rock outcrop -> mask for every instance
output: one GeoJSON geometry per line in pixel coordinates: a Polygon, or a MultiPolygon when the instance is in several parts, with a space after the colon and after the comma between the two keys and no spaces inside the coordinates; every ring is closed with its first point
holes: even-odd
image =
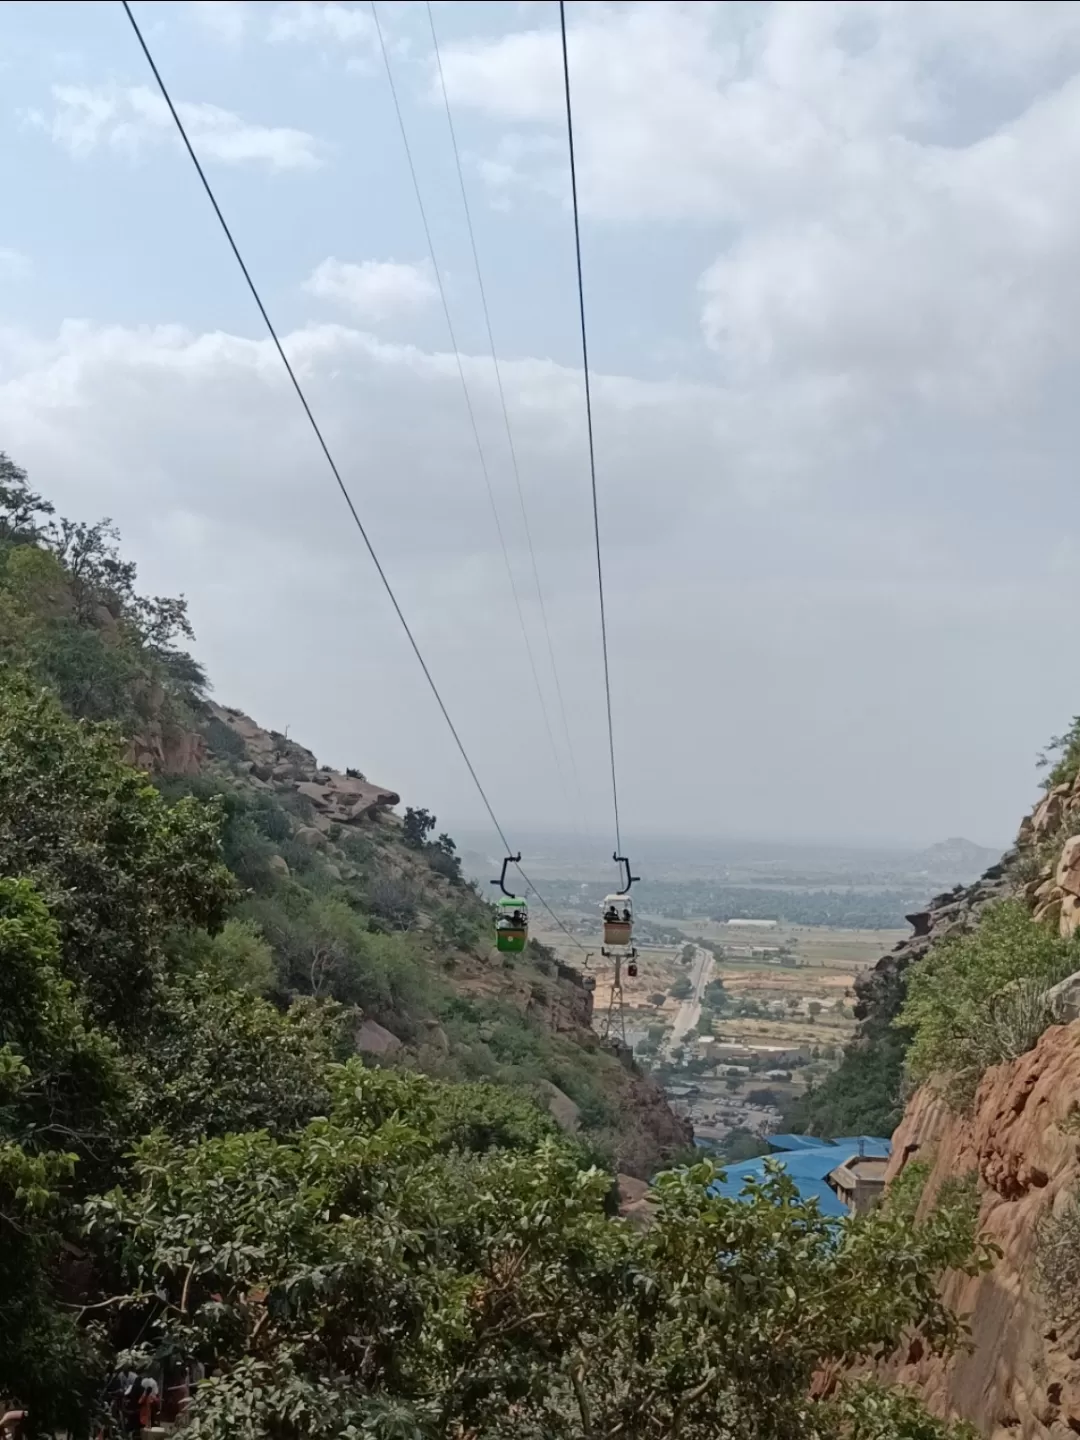
{"type": "Polygon", "coordinates": [[[243,744],[245,758],[239,764],[253,784],[292,789],[309,800],[313,808],[312,826],[317,834],[334,824],[347,825],[355,823],[377,811],[386,810],[400,803],[400,796],[391,790],[371,783],[356,772],[342,772],[319,764],[314,754],[279,732],[265,730],[240,710],[212,704],[209,708],[212,719],[226,726],[243,744]]]}
{"type": "Polygon", "coordinates": [[[191,777],[200,773],[206,760],[206,739],[196,726],[182,724],[171,715],[163,688],[158,683],[144,689],[140,697],[144,720],[128,744],[125,759],[128,763],[157,777],[191,777]]]}
{"type": "Polygon", "coordinates": [[[1034,1255],[1040,1219],[1071,1202],[1080,1181],[1080,1022],[1048,1029],[1033,1050],[1013,1062],[992,1068],[982,1079],[971,1115],[957,1115],[927,1086],[914,1097],[894,1137],[889,1179],[913,1160],[927,1160],[933,1165],[921,1205],[929,1207],[946,1179],[976,1172],[980,1195],[979,1225],[983,1235],[1001,1248],[1001,1258],[990,1271],[978,1277],[950,1276],[944,1284],[945,1299],[955,1310],[970,1315],[972,1348],[948,1361],[918,1355],[918,1345],[891,1367],[892,1377],[917,1388],[933,1411],[967,1418],[988,1440],[1066,1440],[1080,1433],[1080,1334],[1059,1329],[1034,1281],[1034,1255]]]}
{"type": "Polygon", "coordinates": [[[914,931],[912,936],[900,942],[873,967],[855,978],[855,1017],[863,1021],[876,1013],[891,1017],[898,1010],[902,992],[900,980],[908,966],[922,959],[935,943],[970,930],[986,905],[1014,894],[1017,883],[1012,873],[1019,853],[1015,849],[1008,852],[973,884],[966,886],[959,885],[933,898],[925,910],[906,916],[914,931]]]}
{"type": "Polygon", "coordinates": [[[973,885],[960,886],[934,897],[924,911],[907,916],[915,932],[855,980],[857,998],[856,1017],[863,1021],[875,1014],[895,1015],[903,989],[898,983],[907,966],[920,960],[936,942],[969,929],[989,902],[1022,893],[1037,920],[1052,922],[1066,939],[1080,928],[1080,777],[1073,781],[1055,786],[1047,792],[1021,824],[1015,845],[973,885]]]}

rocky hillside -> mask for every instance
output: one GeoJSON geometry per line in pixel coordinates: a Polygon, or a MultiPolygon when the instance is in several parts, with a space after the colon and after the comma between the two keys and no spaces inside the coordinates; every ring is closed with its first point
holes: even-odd
{"type": "MultiPolygon", "coordinates": [[[[289,832],[266,861],[274,873],[274,887],[303,884],[308,890],[338,892],[405,940],[422,981],[416,994],[403,998],[368,997],[356,1035],[357,1050],[381,1062],[411,1066],[452,1078],[491,1077],[536,1089],[562,1126],[591,1140],[627,1175],[646,1175],[691,1142],[693,1132],[671,1111],[654,1081],[638,1069],[630,1053],[600,1041],[592,1027],[593,999],[579,972],[533,941],[521,956],[498,955],[491,944],[490,911],[473,887],[462,882],[451,841],[409,843],[408,828],[394,809],[401,797],[352,769],[344,772],[320,764],[313,753],[280,733],[265,730],[238,709],[209,703],[197,777],[229,788],[243,803],[269,801],[286,813],[289,832]]],[[[200,749],[197,744],[178,745],[175,752],[185,758],[200,749]]],[[[273,943],[274,925],[264,925],[273,943]]]]}
{"type": "Polygon", "coordinates": [[[497,955],[485,889],[464,883],[455,844],[423,809],[395,813],[401,797],[353,769],[329,769],[301,744],[210,698],[208,679],[184,647],[193,637],[183,599],[141,596],[112,524],[60,520],[18,467],[0,452],[0,668],[27,675],[77,721],[114,726],[125,743],[127,763],[149,773],[168,800],[188,798],[224,815],[225,859],[236,883],[236,896],[220,943],[245,986],[272,1001],[282,1014],[306,997],[336,1001],[359,1015],[355,1046],[383,1064],[417,1068],[451,1080],[491,1079],[540,1099],[599,1156],[634,1175],[647,1175],[690,1142],[690,1133],[628,1056],[601,1043],[591,1028],[592,999],[579,974],[534,942],[521,956],[497,955]]]}
{"type": "Polygon", "coordinates": [[[1080,793],[1077,780],[1063,758],[1065,778],[1053,784],[1022,823],[1015,844],[970,885],[958,885],[932,898],[925,909],[907,916],[913,932],[855,980],[858,1031],[837,1071],[814,1093],[794,1103],[785,1116],[785,1127],[825,1135],[852,1133],[889,1134],[900,1120],[904,1102],[903,1061],[910,1037],[897,1023],[905,996],[908,968],[922,960],[940,943],[973,931],[990,904],[1013,897],[1022,898],[1039,922],[1045,922],[1066,939],[1080,927],[1080,903],[1077,877],[1080,872],[1080,840],[1071,833],[1080,829],[1080,793]]]}

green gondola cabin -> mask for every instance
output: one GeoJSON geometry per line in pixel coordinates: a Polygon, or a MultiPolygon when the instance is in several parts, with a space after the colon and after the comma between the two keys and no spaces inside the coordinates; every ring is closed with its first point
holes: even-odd
{"type": "Polygon", "coordinates": [[[516,953],[524,950],[528,937],[528,907],[525,898],[513,896],[505,896],[496,902],[496,942],[498,951],[516,953]]]}

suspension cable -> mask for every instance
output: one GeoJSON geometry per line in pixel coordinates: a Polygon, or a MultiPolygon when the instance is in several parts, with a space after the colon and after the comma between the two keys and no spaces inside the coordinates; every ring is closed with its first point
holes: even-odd
{"type": "Polygon", "coordinates": [[[570,732],[561,681],[556,660],[525,500],[516,447],[510,422],[500,363],[498,357],[460,153],[447,90],[431,0],[426,0],[426,8],[441,91],[453,153],[498,393],[523,525],[528,546],[535,589],[560,713],[563,736],[570,763],[579,811],[583,804],[580,778],[570,732]]]}
{"type": "MultiPolygon", "coordinates": [[[[444,701],[346,485],[243,257],[132,10],[129,0],[121,0],[125,12],[185,148],[243,276],[316,439],[416,658],[506,854],[513,852],[444,701]]],[[[519,872],[543,907],[559,927],[584,952],[585,948],[558,916],[519,865],[519,872]]]]}
{"type": "Polygon", "coordinates": [[[572,199],[580,325],[593,515],[609,746],[611,783],[617,854],[622,854],[622,849],[614,740],[607,631],[598,507],[593,418],[583,280],[578,195],[565,10],[565,0],[559,0],[560,24],[566,117],[572,199]]]}
{"type": "Polygon", "coordinates": [[[470,427],[474,440],[505,567],[548,740],[564,796],[568,798],[566,783],[527,627],[492,486],[489,469],[480,434],[452,318],[407,132],[378,12],[376,0],[368,0],[376,31],[416,199],[461,384],[470,427]]]}

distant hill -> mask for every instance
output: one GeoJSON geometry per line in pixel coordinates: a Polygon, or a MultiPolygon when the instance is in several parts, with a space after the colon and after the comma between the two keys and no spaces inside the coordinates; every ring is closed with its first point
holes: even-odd
{"type": "Polygon", "coordinates": [[[912,873],[923,873],[946,884],[971,883],[990,866],[1000,859],[1001,851],[981,846],[962,837],[953,837],[932,845],[912,857],[912,873]]]}

